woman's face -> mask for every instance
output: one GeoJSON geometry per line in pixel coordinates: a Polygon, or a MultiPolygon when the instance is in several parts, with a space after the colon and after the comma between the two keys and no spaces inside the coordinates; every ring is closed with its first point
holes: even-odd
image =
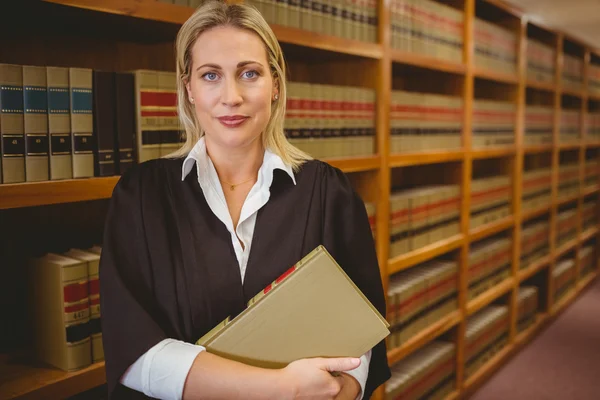
{"type": "Polygon", "coordinates": [[[253,143],[259,137],[266,127],[271,114],[271,106],[276,90],[269,66],[265,47],[259,36],[254,33],[233,27],[225,26],[211,29],[201,33],[192,48],[192,62],[190,79],[187,85],[188,97],[192,99],[198,120],[206,135],[206,140],[212,144],[229,149],[245,147],[253,143]]]}

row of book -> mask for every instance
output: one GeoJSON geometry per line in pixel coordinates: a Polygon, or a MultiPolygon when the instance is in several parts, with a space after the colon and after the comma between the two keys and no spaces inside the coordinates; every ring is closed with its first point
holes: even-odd
{"type": "Polygon", "coordinates": [[[567,143],[577,141],[580,139],[581,127],[581,112],[576,110],[565,109],[561,109],[560,114],[560,120],[559,143],[567,143]]]}
{"type": "Polygon", "coordinates": [[[464,16],[462,11],[432,0],[392,0],[390,5],[391,45],[395,49],[423,56],[433,57],[448,61],[459,63],[463,62],[463,43],[464,31],[463,24],[464,16]]]}
{"type": "Polygon", "coordinates": [[[593,94],[600,95],[600,65],[592,63],[590,63],[588,67],[588,91],[593,94]]]}
{"type": "Polygon", "coordinates": [[[391,130],[390,151],[394,153],[417,152],[422,151],[459,149],[462,145],[462,134],[464,114],[462,97],[426,93],[402,91],[392,91],[391,98],[390,120],[391,130]]]}
{"type": "Polygon", "coordinates": [[[597,267],[595,255],[595,245],[593,244],[584,247],[580,249],[578,253],[580,273],[580,277],[584,278],[595,271],[597,267]]]}
{"type": "Polygon", "coordinates": [[[77,370],[104,359],[102,340],[99,282],[99,265],[101,248],[96,246],[85,250],[73,249],[61,254],[49,253],[40,257],[31,258],[27,261],[30,299],[29,310],[34,337],[32,349],[38,360],[66,371],[77,370]]]}
{"type": "Polygon", "coordinates": [[[576,280],[575,259],[564,259],[554,265],[552,272],[552,276],[554,287],[554,303],[559,301],[574,288],[576,280]]]}
{"type": "Polygon", "coordinates": [[[517,34],[505,28],[479,18],[474,19],[474,40],[475,44],[474,63],[476,67],[492,70],[503,73],[514,75],[516,74],[517,46],[517,34]]]}
{"type": "Polygon", "coordinates": [[[583,90],[583,58],[573,56],[565,53],[563,56],[562,77],[561,81],[561,85],[565,88],[576,90],[583,90]]]}
{"type": "Polygon", "coordinates": [[[111,84],[120,87],[119,96],[106,97],[103,84],[98,84],[99,74],[89,69],[0,64],[0,132],[1,138],[0,183],[13,183],[90,177],[101,174],[105,160],[114,166],[116,161],[123,171],[133,162],[133,136],[135,132],[133,122],[133,81],[129,75],[111,76],[111,84]],[[99,151],[96,138],[99,132],[108,133],[111,141],[119,141],[122,151],[116,154],[99,151]],[[97,109],[110,107],[117,115],[111,119],[97,109]],[[99,86],[101,90],[93,92],[93,86],[99,86]]]}
{"type": "Polygon", "coordinates": [[[437,400],[443,400],[454,391],[455,385],[456,353],[455,343],[437,340],[425,345],[397,363],[391,366],[392,376],[385,386],[385,400],[416,400],[420,399],[437,400]]]}
{"type": "Polygon", "coordinates": [[[597,187],[600,183],[600,158],[596,157],[592,158],[586,158],[584,166],[584,183],[585,187],[597,187]]]}
{"type": "Polygon", "coordinates": [[[517,332],[523,332],[535,322],[539,307],[538,288],[534,286],[520,286],[517,295],[517,332]]]}
{"type": "Polygon", "coordinates": [[[562,198],[569,197],[579,194],[580,185],[579,180],[579,176],[580,172],[578,163],[559,164],[558,179],[558,199],[562,198]]]}
{"type": "Polygon", "coordinates": [[[493,100],[473,99],[472,146],[478,148],[493,146],[500,146],[513,145],[515,141],[516,105],[510,102],[493,100]]]}
{"type": "Polygon", "coordinates": [[[470,228],[472,229],[498,220],[508,216],[511,212],[510,203],[510,197],[512,188],[509,176],[492,176],[483,178],[473,179],[471,183],[471,187],[470,228]]]}
{"type": "Polygon", "coordinates": [[[512,258],[512,251],[511,240],[505,237],[487,239],[474,243],[470,246],[468,258],[468,272],[467,276],[468,286],[468,299],[472,300],[492,287],[504,281],[510,274],[510,266],[512,258]]]}
{"type": "Polygon", "coordinates": [[[525,145],[537,145],[552,144],[553,140],[554,112],[553,107],[534,105],[527,105],[525,109],[525,114],[524,137],[523,141],[525,145]]]}
{"type": "Polygon", "coordinates": [[[524,269],[528,267],[533,263],[548,255],[550,251],[550,226],[547,220],[543,221],[534,221],[523,224],[521,232],[520,268],[524,269]]]}
{"type": "Polygon", "coordinates": [[[586,123],[587,125],[586,140],[589,142],[600,142],[600,112],[596,111],[589,111],[587,114],[587,119],[586,123]]]}
{"type": "Polygon", "coordinates": [[[570,241],[575,239],[577,236],[577,207],[572,207],[561,211],[557,213],[556,220],[556,247],[559,247],[564,244],[570,241]]]}
{"type": "Polygon", "coordinates": [[[374,89],[294,82],[289,82],[286,109],[285,129],[286,135],[292,144],[317,158],[329,158],[373,155],[375,151],[375,101],[376,95],[374,89]]]}
{"type": "Polygon", "coordinates": [[[249,0],[245,2],[257,8],[268,23],[297,28],[316,33],[369,42],[377,42],[378,21],[377,4],[376,0],[286,0],[282,1],[270,0],[249,0]]]}
{"type": "Polygon", "coordinates": [[[417,249],[459,233],[460,215],[460,185],[434,185],[399,191],[393,191],[390,197],[390,258],[417,249]]]}
{"type": "Polygon", "coordinates": [[[465,357],[466,361],[465,376],[467,379],[471,376],[485,364],[490,358],[504,347],[508,340],[508,334],[510,322],[508,307],[505,305],[490,305],[475,313],[467,319],[466,334],[466,344],[465,357]]]}
{"type": "Polygon", "coordinates": [[[388,350],[401,346],[418,333],[427,327],[437,322],[457,309],[458,271],[458,266],[455,261],[433,260],[393,275],[390,279],[387,294],[387,316],[391,333],[387,340],[388,350]]]}
{"type": "Polygon", "coordinates": [[[527,76],[528,80],[550,83],[554,82],[555,78],[555,62],[556,52],[554,48],[548,45],[531,38],[527,38],[527,76]]]}
{"type": "Polygon", "coordinates": [[[521,207],[522,211],[526,211],[538,208],[551,203],[551,192],[552,176],[550,168],[538,168],[531,170],[526,170],[523,172],[522,185],[522,196],[521,207]]]}

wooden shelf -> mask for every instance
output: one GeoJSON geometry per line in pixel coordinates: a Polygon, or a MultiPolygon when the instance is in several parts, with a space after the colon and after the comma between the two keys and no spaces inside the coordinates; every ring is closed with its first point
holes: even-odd
{"type": "Polygon", "coordinates": [[[320,34],[300,29],[278,25],[270,25],[273,31],[280,42],[292,44],[339,53],[364,57],[374,59],[381,59],[383,50],[380,44],[364,42],[355,40],[350,40],[342,38],[320,34]]]}
{"type": "Polygon", "coordinates": [[[335,159],[324,159],[323,161],[333,166],[338,168],[347,173],[354,172],[366,171],[379,169],[381,161],[380,156],[371,156],[369,157],[343,158],[335,159]]]}
{"type": "Polygon", "coordinates": [[[556,91],[556,85],[555,83],[551,83],[543,82],[532,80],[528,80],[526,83],[526,87],[542,90],[553,92],[556,91]]]}
{"type": "Polygon", "coordinates": [[[459,398],[460,396],[460,392],[457,390],[455,390],[447,396],[444,400],[455,400],[459,398]]]}
{"type": "Polygon", "coordinates": [[[600,93],[592,93],[588,91],[588,93],[587,94],[589,99],[597,101],[600,101],[600,93]]]}
{"type": "Polygon", "coordinates": [[[512,226],[514,222],[514,216],[510,215],[500,220],[478,227],[470,230],[469,236],[471,242],[476,241],[495,234],[512,226]]]}
{"type": "Polygon", "coordinates": [[[424,247],[398,256],[388,261],[388,274],[391,275],[418,264],[446,253],[459,247],[464,243],[464,236],[460,233],[449,238],[429,245],[424,247]]]}
{"type": "Polygon", "coordinates": [[[536,321],[528,328],[524,331],[518,334],[515,339],[515,343],[518,345],[523,345],[527,343],[534,337],[538,334],[540,330],[548,319],[548,313],[542,313],[536,315],[536,321]]]}
{"type": "Polygon", "coordinates": [[[104,362],[96,363],[84,369],[74,372],[66,372],[45,366],[34,366],[9,360],[5,356],[0,361],[0,399],[47,399],[66,398],[101,385],[106,382],[104,362]]]}
{"type": "Polygon", "coordinates": [[[574,249],[577,245],[580,239],[576,238],[575,238],[562,245],[562,246],[556,249],[554,257],[556,259],[560,258],[563,255],[569,251],[574,249]]]}
{"type": "Polygon", "coordinates": [[[577,291],[580,292],[586,288],[593,281],[598,277],[598,273],[596,272],[591,272],[588,277],[585,278],[577,283],[577,291]]]}
{"type": "Polygon", "coordinates": [[[568,143],[564,143],[558,144],[558,148],[560,151],[571,150],[575,150],[579,149],[583,147],[583,142],[579,141],[580,142],[568,143]]]}
{"type": "Polygon", "coordinates": [[[454,150],[450,151],[441,150],[437,151],[431,151],[419,153],[393,154],[389,158],[389,164],[391,168],[418,165],[452,162],[463,160],[465,152],[462,150],[454,150]]]}
{"type": "Polygon", "coordinates": [[[484,159],[502,157],[512,155],[514,155],[516,151],[516,146],[508,146],[506,147],[495,148],[485,149],[475,149],[471,151],[472,159],[484,159]]]}
{"type": "Polygon", "coordinates": [[[518,271],[518,278],[519,282],[523,282],[525,280],[534,275],[546,266],[552,261],[552,256],[549,254],[541,259],[536,261],[526,268],[518,271]]]}
{"type": "MultiPolygon", "coordinates": [[[[43,0],[52,3],[108,13],[169,23],[182,24],[193,14],[193,8],[178,6],[153,0],[97,0],[93,1],[85,0],[43,0]]],[[[280,42],[292,44],[339,53],[377,59],[382,58],[383,50],[380,44],[345,39],[316,33],[296,28],[272,24],[271,28],[280,42]]]]}
{"type": "Polygon", "coordinates": [[[596,148],[600,147],[600,142],[586,142],[585,145],[585,147],[590,148],[596,148]]]}
{"type": "Polygon", "coordinates": [[[520,81],[515,73],[514,75],[495,71],[477,67],[474,67],[474,75],[476,78],[480,78],[493,81],[510,84],[516,84],[520,81]]]}
{"type": "Polygon", "coordinates": [[[189,7],[176,7],[171,4],[148,0],[97,0],[93,1],[85,0],[42,0],[46,2],[101,12],[138,18],[162,22],[177,24],[182,24],[193,14],[193,9],[189,7]]]}
{"type": "Polygon", "coordinates": [[[388,360],[388,364],[393,365],[408,355],[456,325],[460,322],[461,318],[460,312],[458,309],[442,319],[414,336],[401,346],[397,348],[390,350],[387,355],[388,360]]]}
{"type": "Polygon", "coordinates": [[[564,197],[560,198],[556,201],[556,205],[557,207],[576,201],[580,198],[580,195],[578,194],[574,195],[572,195],[568,197],[564,197]]]}
{"type": "Polygon", "coordinates": [[[582,243],[583,243],[598,234],[598,227],[592,227],[581,233],[580,236],[579,242],[582,243]]]}
{"type": "Polygon", "coordinates": [[[506,279],[501,283],[495,286],[478,296],[474,299],[468,302],[467,309],[467,315],[471,315],[488,305],[506,293],[513,288],[514,284],[514,279],[511,277],[506,279]]]}
{"type": "Polygon", "coordinates": [[[534,145],[524,146],[524,153],[527,154],[532,154],[548,152],[553,151],[551,150],[555,147],[551,144],[547,145],[534,145]]]}
{"type": "Polygon", "coordinates": [[[114,187],[120,177],[114,176],[112,177],[78,179],[10,184],[4,184],[0,185],[0,209],[45,205],[104,199],[110,198],[114,187]]]}
{"type": "Polygon", "coordinates": [[[562,87],[561,90],[561,94],[567,95],[580,98],[585,96],[585,91],[583,90],[578,90],[567,88],[562,87]]]}
{"type": "Polygon", "coordinates": [[[396,49],[390,49],[391,59],[395,63],[410,65],[422,68],[436,71],[440,71],[463,75],[466,73],[466,65],[459,63],[455,63],[432,57],[424,56],[413,53],[401,51],[396,49]]]}
{"type": "Polygon", "coordinates": [[[583,191],[583,197],[600,192],[600,187],[598,186],[594,186],[596,187],[586,187],[583,191]]]}
{"type": "Polygon", "coordinates": [[[497,353],[487,362],[474,374],[465,381],[465,391],[470,392],[474,390],[476,386],[484,381],[503,364],[505,358],[511,354],[514,345],[507,344],[501,351],[497,353]]]}
{"type": "Polygon", "coordinates": [[[578,294],[578,291],[576,287],[571,289],[570,293],[568,294],[564,297],[557,303],[555,303],[553,307],[551,312],[552,316],[555,316],[563,311],[567,308],[567,306],[571,304],[576,298],[578,294]]]}
{"type": "Polygon", "coordinates": [[[529,211],[524,211],[522,214],[522,222],[524,222],[542,215],[549,212],[551,209],[551,205],[545,205],[529,211]]]}

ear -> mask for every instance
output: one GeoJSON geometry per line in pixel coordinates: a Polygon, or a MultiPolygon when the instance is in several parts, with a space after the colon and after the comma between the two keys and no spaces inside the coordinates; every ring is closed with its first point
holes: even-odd
{"type": "Polygon", "coordinates": [[[272,98],[275,94],[279,94],[279,79],[275,78],[274,81],[272,96],[272,98]]]}
{"type": "Polygon", "coordinates": [[[188,98],[192,98],[191,84],[190,84],[188,80],[184,80],[184,84],[186,88],[187,92],[188,98]]]}

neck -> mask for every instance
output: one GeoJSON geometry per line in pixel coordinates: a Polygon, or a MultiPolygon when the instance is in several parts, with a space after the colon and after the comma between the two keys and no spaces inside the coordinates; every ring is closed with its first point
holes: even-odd
{"type": "Polygon", "coordinates": [[[216,169],[218,176],[223,183],[237,184],[248,179],[256,179],[264,157],[264,150],[260,140],[253,141],[250,145],[243,147],[234,149],[221,147],[205,139],[207,153],[216,169]]]}

